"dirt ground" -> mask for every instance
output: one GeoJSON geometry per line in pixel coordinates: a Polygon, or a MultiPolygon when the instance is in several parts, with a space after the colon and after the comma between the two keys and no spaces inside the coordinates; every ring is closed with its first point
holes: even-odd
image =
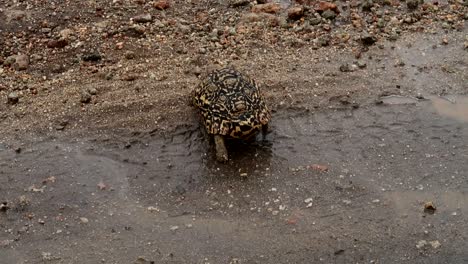
{"type": "Polygon", "coordinates": [[[0,263],[468,263],[468,163],[468,1],[342,1],[338,2],[300,1],[210,1],[206,0],[176,1],[117,0],[64,1],[0,1],[0,263]],[[232,158],[226,165],[215,162],[212,144],[199,125],[195,110],[188,104],[190,92],[205,73],[230,64],[257,80],[274,115],[269,136],[252,144],[232,141],[228,146],[232,158]]]}

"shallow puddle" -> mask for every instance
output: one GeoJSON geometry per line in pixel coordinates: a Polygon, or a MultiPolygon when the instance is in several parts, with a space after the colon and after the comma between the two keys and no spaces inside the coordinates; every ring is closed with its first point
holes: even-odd
{"type": "Polygon", "coordinates": [[[410,263],[424,256],[422,263],[461,263],[467,259],[465,234],[467,229],[468,157],[468,124],[466,120],[466,98],[457,97],[448,99],[435,98],[400,104],[407,99],[397,98],[397,104],[386,104],[358,109],[318,112],[300,111],[275,113],[268,140],[247,144],[231,140],[228,145],[231,159],[226,165],[214,161],[213,146],[197,124],[192,123],[164,136],[146,134],[115,140],[60,139],[28,143],[19,154],[6,144],[0,151],[0,198],[10,203],[12,208],[0,215],[2,228],[7,230],[0,240],[13,242],[2,254],[9,260],[33,260],[43,252],[52,252],[66,262],[94,263],[104,258],[120,263],[131,263],[143,255],[156,263],[199,262],[208,259],[214,263],[228,263],[233,259],[256,263],[300,263],[304,261],[335,263],[378,260],[383,263],[395,263],[404,259],[410,263]],[[420,240],[432,241],[441,248],[416,248],[420,240]],[[437,207],[433,215],[423,212],[425,202],[431,202],[437,207]],[[31,203],[23,208],[17,205],[20,195],[25,195],[31,203]],[[80,249],[72,254],[66,253],[72,247],[80,249]],[[24,225],[30,230],[23,233],[24,225]]]}
{"type": "Polygon", "coordinates": [[[439,114],[451,118],[464,122],[468,122],[468,97],[462,97],[458,96],[458,97],[449,96],[444,98],[436,97],[430,98],[433,106],[439,114]]]}

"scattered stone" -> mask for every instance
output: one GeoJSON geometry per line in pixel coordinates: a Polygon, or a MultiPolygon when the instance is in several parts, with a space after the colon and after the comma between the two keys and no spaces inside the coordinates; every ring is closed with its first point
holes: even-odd
{"type": "Polygon", "coordinates": [[[320,13],[325,11],[330,10],[334,11],[335,13],[339,13],[339,12],[338,8],[336,4],[324,1],[320,1],[315,7],[315,10],[320,13]]]}
{"type": "Polygon", "coordinates": [[[325,47],[323,46],[328,46],[330,44],[330,40],[329,36],[325,35],[323,35],[319,37],[316,42],[317,42],[317,45],[321,46],[325,47]]]}
{"type": "Polygon", "coordinates": [[[424,203],[424,212],[428,213],[429,214],[434,214],[436,210],[436,208],[432,201],[431,201],[424,203]]]}
{"type": "Polygon", "coordinates": [[[67,40],[62,38],[63,39],[53,40],[49,40],[47,43],[47,47],[50,48],[63,48],[69,44],[67,40]]]}
{"type": "Polygon", "coordinates": [[[179,229],[179,226],[172,226],[171,225],[170,230],[174,232],[179,229]]]}
{"type": "Polygon", "coordinates": [[[13,65],[15,69],[19,71],[25,70],[29,67],[30,59],[29,61],[29,56],[25,54],[20,54],[22,55],[17,55],[15,59],[15,63],[13,65]]]}
{"type": "Polygon", "coordinates": [[[98,189],[100,190],[104,190],[108,187],[107,186],[103,181],[100,181],[97,185],[98,189]]]}
{"type": "Polygon", "coordinates": [[[421,2],[421,0],[406,0],[406,3],[407,7],[409,10],[413,10],[417,9],[421,2]]]}
{"type": "Polygon", "coordinates": [[[322,19],[320,18],[314,17],[315,18],[311,18],[309,21],[310,25],[319,25],[322,21],[322,19]]]}
{"type": "Polygon", "coordinates": [[[59,260],[62,258],[55,256],[54,256],[49,252],[43,252],[41,253],[42,257],[42,260],[45,261],[54,261],[59,260]]]}
{"type": "Polygon", "coordinates": [[[373,45],[377,40],[377,38],[376,37],[372,35],[367,32],[364,32],[361,36],[360,38],[363,44],[367,46],[373,45]]]}
{"type": "Polygon", "coordinates": [[[90,93],[88,91],[84,90],[81,92],[80,101],[81,103],[85,103],[86,104],[91,102],[92,97],[90,93]]]}
{"type": "Polygon", "coordinates": [[[21,207],[25,207],[29,205],[30,203],[30,199],[25,195],[21,195],[18,199],[18,205],[21,207]]]}
{"type": "Polygon", "coordinates": [[[447,38],[445,36],[442,40],[442,44],[447,45],[449,43],[447,38]]]}
{"type": "Polygon", "coordinates": [[[250,4],[250,0],[231,0],[230,3],[231,6],[234,7],[238,7],[245,6],[250,4]]]}
{"type": "Polygon", "coordinates": [[[7,103],[11,104],[13,105],[18,103],[19,101],[19,97],[18,93],[14,92],[12,92],[8,94],[7,99],[7,103]]]}
{"type": "Polygon", "coordinates": [[[281,7],[279,4],[275,3],[268,3],[264,4],[259,4],[252,7],[252,12],[257,13],[269,13],[274,14],[278,13],[281,9],[281,7]]]}
{"type": "Polygon", "coordinates": [[[304,13],[304,11],[303,7],[293,7],[289,9],[288,10],[288,18],[292,20],[297,20],[303,17],[304,13]]]}
{"type": "Polygon", "coordinates": [[[153,264],[156,262],[148,260],[144,257],[143,256],[139,256],[135,262],[132,264],[153,264]]]}
{"type": "Polygon", "coordinates": [[[0,240],[0,247],[8,247],[12,242],[13,244],[14,240],[10,240],[6,239],[8,240],[0,240]]]}
{"type": "Polygon", "coordinates": [[[81,223],[85,224],[89,223],[89,222],[88,218],[84,217],[80,217],[79,219],[81,223]]]}
{"type": "Polygon", "coordinates": [[[153,206],[149,206],[148,208],[147,206],[147,210],[151,212],[159,212],[159,209],[158,208],[153,206]]]}
{"type": "Polygon", "coordinates": [[[322,17],[326,19],[332,20],[338,15],[332,10],[328,10],[324,11],[321,15],[322,17]]]}
{"type": "Polygon", "coordinates": [[[4,66],[9,67],[13,65],[16,61],[16,55],[13,55],[8,57],[4,60],[3,65],[4,66]]]}
{"type": "Polygon", "coordinates": [[[10,209],[10,205],[9,207],[8,202],[1,202],[0,205],[0,211],[8,211],[6,210],[10,209]]]}
{"type": "Polygon", "coordinates": [[[416,247],[418,249],[420,249],[427,245],[427,241],[425,240],[421,240],[417,242],[416,247]]]}
{"type": "Polygon", "coordinates": [[[324,165],[317,164],[313,164],[310,168],[314,170],[316,170],[320,172],[327,172],[329,170],[328,166],[324,165]]]}
{"type": "Polygon", "coordinates": [[[435,249],[439,248],[440,246],[441,248],[441,243],[437,240],[433,241],[430,241],[429,244],[435,249]]]}
{"type": "Polygon", "coordinates": [[[170,4],[169,0],[159,0],[155,2],[154,2],[153,6],[157,9],[160,10],[164,10],[170,8],[171,4],[170,4]]]}
{"type": "Polygon", "coordinates": [[[147,13],[145,14],[141,14],[134,17],[133,16],[133,21],[137,23],[148,23],[152,21],[153,19],[151,15],[147,13]]]}
{"type": "Polygon", "coordinates": [[[358,60],[357,65],[358,67],[362,69],[367,67],[367,64],[365,62],[359,61],[358,60]]]}
{"type": "Polygon", "coordinates": [[[68,121],[64,120],[65,121],[60,121],[55,127],[56,130],[61,131],[65,129],[68,124],[68,121]]]}
{"type": "Polygon", "coordinates": [[[430,245],[433,249],[437,249],[441,247],[441,243],[437,240],[431,241],[421,240],[417,242],[416,247],[418,249],[422,249],[429,246],[430,245]]]}
{"type": "Polygon", "coordinates": [[[92,87],[88,89],[88,92],[92,95],[96,95],[97,93],[97,89],[93,87],[92,87]]]}
{"type": "Polygon", "coordinates": [[[139,25],[132,25],[134,26],[127,27],[123,29],[123,32],[126,36],[134,38],[140,38],[144,36],[145,34],[145,29],[139,25]]]}
{"type": "Polygon", "coordinates": [[[60,31],[59,34],[62,39],[67,40],[74,34],[73,30],[69,29],[64,29],[60,31]]]}
{"type": "Polygon", "coordinates": [[[122,80],[127,81],[133,81],[137,79],[138,77],[137,75],[133,74],[126,74],[122,76],[122,80]]]}
{"type": "Polygon", "coordinates": [[[362,2],[361,7],[363,11],[370,12],[372,8],[374,5],[374,4],[372,0],[366,0],[362,2]]]}
{"type": "Polygon", "coordinates": [[[353,202],[350,200],[345,200],[347,199],[341,201],[346,205],[349,205],[353,202]]]}
{"type": "Polygon", "coordinates": [[[101,60],[102,58],[101,54],[99,52],[95,51],[87,54],[82,55],[82,60],[88,62],[96,62],[101,60]]]}

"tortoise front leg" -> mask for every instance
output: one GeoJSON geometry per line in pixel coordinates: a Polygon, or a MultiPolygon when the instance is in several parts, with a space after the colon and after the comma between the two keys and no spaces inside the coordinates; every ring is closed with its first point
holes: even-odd
{"type": "Polygon", "coordinates": [[[228,154],[227,149],[225,145],[225,141],[223,136],[221,135],[214,135],[215,146],[216,150],[216,157],[219,162],[227,162],[228,160],[228,154]]]}
{"type": "Polygon", "coordinates": [[[262,140],[265,140],[266,138],[266,136],[268,132],[268,124],[264,124],[266,125],[262,125],[262,140]]]}

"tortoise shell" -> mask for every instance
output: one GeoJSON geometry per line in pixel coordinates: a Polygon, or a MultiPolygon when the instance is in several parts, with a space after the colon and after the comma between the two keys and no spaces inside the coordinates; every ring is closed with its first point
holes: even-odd
{"type": "Polygon", "coordinates": [[[262,126],[267,125],[271,117],[270,112],[266,105],[258,87],[254,80],[234,69],[230,68],[224,68],[212,72],[205,77],[201,81],[194,91],[193,102],[195,106],[199,108],[205,128],[209,134],[229,136],[233,138],[248,139],[259,132],[262,128],[262,126]]]}

